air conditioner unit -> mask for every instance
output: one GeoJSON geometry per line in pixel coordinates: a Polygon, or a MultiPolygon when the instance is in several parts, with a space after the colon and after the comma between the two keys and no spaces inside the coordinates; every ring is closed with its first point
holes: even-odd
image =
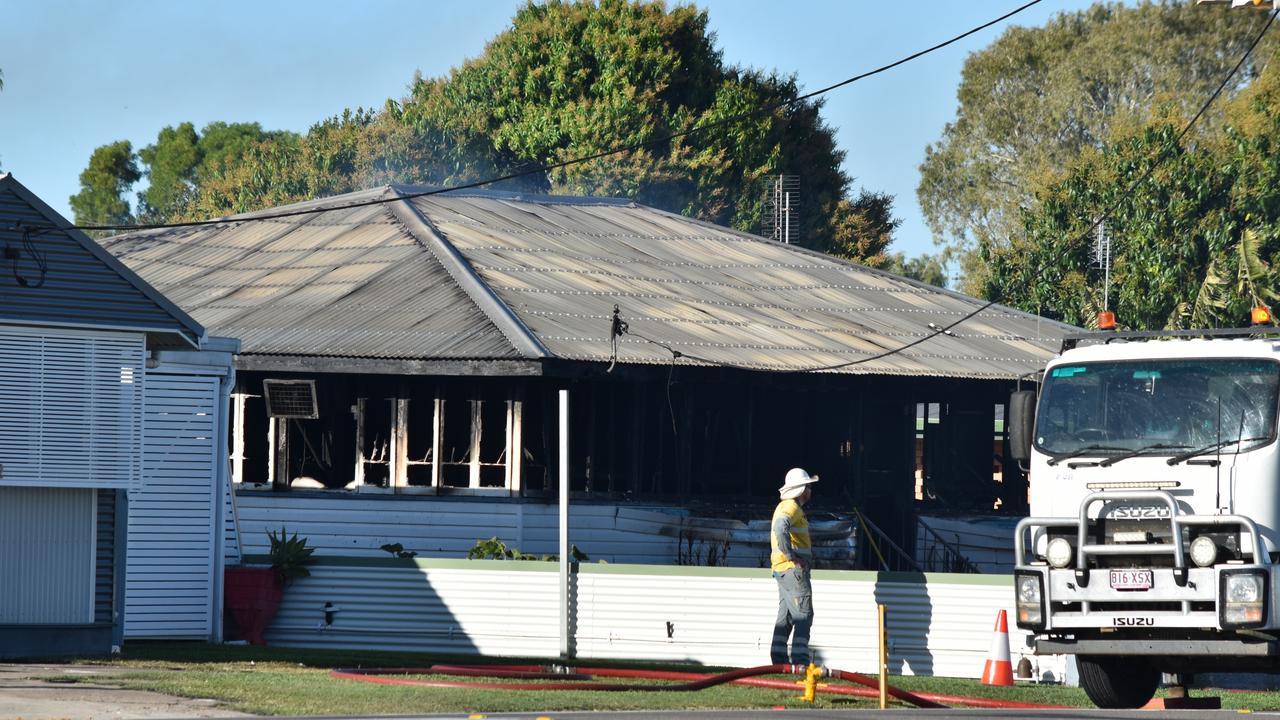
{"type": "Polygon", "coordinates": [[[264,395],[268,416],[274,418],[317,419],[319,415],[314,380],[263,379],[264,395]]]}

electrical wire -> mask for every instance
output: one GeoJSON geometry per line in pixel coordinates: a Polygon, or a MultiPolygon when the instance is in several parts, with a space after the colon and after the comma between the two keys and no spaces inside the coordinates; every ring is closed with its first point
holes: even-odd
{"type": "Polygon", "coordinates": [[[40,252],[30,237],[41,232],[35,228],[22,226],[22,250],[16,250],[6,242],[3,256],[11,262],[11,274],[18,285],[25,288],[35,289],[43,286],[47,278],[48,264],[46,255],[40,252]],[[23,249],[29,255],[36,266],[39,278],[33,282],[20,272],[19,265],[23,249]]]}
{"type": "MultiPolygon", "coordinates": [[[[1121,198],[1130,196],[1139,185],[1147,180],[1164,161],[1172,150],[1177,147],[1236,75],[1271,27],[1279,13],[1272,11],[1266,23],[1237,62],[1174,140],[1165,146],[1152,162],[1148,169],[1121,194],[1121,198]]],[[[992,300],[945,327],[930,326],[933,332],[894,349],[862,359],[830,365],[790,370],[767,370],[774,372],[818,372],[839,369],[869,362],[900,353],[941,334],[948,334],[951,329],[975,316],[996,303],[992,300]]],[[[758,371],[763,369],[724,363],[675,350],[668,345],[631,332],[635,337],[660,346],[673,353],[672,363],[681,356],[700,362],[720,367],[758,371]]],[[[1077,243],[1092,234],[1120,205],[1118,199],[1077,238],[1077,243]]],[[[1020,12],[1027,5],[1013,12],[1020,12]]]]}
{"type": "MultiPolygon", "coordinates": [[[[949,39],[890,63],[789,100],[764,106],[716,121],[639,143],[635,143],[551,164],[539,164],[529,169],[447,188],[442,188],[337,206],[264,214],[238,219],[220,219],[158,224],[118,225],[76,225],[70,227],[81,230],[138,230],[182,228],[279,219],[339,210],[358,208],[476,188],[541,172],[545,172],[659,144],[787,107],[830,92],[858,81],[879,74],[936,51],[1020,13],[1042,1],[1032,0],[1011,11],[949,39]]],[[[1122,197],[1130,195],[1141,183],[1146,181],[1180,143],[1224,90],[1274,23],[1277,13],[1273,11],[1262,29],[1235,65],[1174,140],[1159,153],[1145,172],[1122,193],[1122,197]]],[[[952,323],[897,348],[872,356],[838,364],[772,372],[820,372],[854,366],[897,354],[948,331],[993,305],[992,300],[952,323]]],[[[615,318],[610,340],[614,343],[610,371],[616,363],[616,341],[621,334],[631,334],[640,339],[663,347],[672,353],[672,372],[679,357],[715,366],[758,371],[762,368],[723,363],[676,350],[669,345],[628,331],[623,322],[620,332],[615,308],[615,318]]],[[[1089,237],[1119,206],[1118,201],[1101,214],[1076,241],[1089,237]]],[[[29,244],[29,235],[23,238],[29,244]]]]}
{"type": "Polygon", "coordinates": [[[679,358],[683,357],[701,363],[718,367],[759,372],[788,373],[810,373],[834,370],[870,362],[902,352],[941,334],[952,335],[951,329],[967,321],[995,304],[996,300],[990,300],[946,326],[940,326],[930,323],[931,332],[903,345],[872,356],[835,364],[792,369],[763,368],[717,361],[674,349],[670,344],[652,339],[630,331],[624,333],[643,341],[662,347],[672,354],[672,365],[679,358]]]}
{"type": "Polygon", "coordinates": [[[454,186],[329,207],[312,208],[233,219],[227,218],[169,223],[118,225],[74,225],[69,227],[84,231],[127,231],[184,228],[281,219],[325,212],[358,208],[482,187],[535,174],[541,173],[654,146],[785,108],[819,96],[859,81],[882,73],[949,46],[961,40],[1015,16],[1043,0],[1031,0],[1002,15],[934,45],[889,63],[794,98],[762,106],[701,125],[655,138],[549,164],[538,163],[526,169],[454,186]]]}

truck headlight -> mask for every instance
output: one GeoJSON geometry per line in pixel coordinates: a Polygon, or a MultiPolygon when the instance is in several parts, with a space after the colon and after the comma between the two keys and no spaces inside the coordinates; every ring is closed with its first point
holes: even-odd
{"type": "Polygon", "coordinates": [[[1017,625],[1024,628],[1037,629],[1044,625],[1042,580],[1040,574],[1015,574],[1015,585],[1017,625]]]}
{"type": "Polygon", "coordinates": [[[1202,535],[1192,541],[1190,547],[1190,556],[1192,561],[1196,566],[1204,568],[1212,566],[1217,559],[1218,549],[1216,544],[1210,536],[1202,535]]]}
{"type": "Polygon", "coordinates": [[[1226,572],[1221,573],[1220,590],[1220,620],[1223,627],[1261,626],[1265,621],[1267,576],[1265,572],[1251,570],[1226,572]]]}
{"type": "Polygon", "coordinates": [[[1074,553],[1071,543],[1063,537],[1058,537],[1051,540],[1047,547],[1046,558],[1050,566],[1056,568],[1060,569],[1068,567],[1071,563],[1074,553]]]}

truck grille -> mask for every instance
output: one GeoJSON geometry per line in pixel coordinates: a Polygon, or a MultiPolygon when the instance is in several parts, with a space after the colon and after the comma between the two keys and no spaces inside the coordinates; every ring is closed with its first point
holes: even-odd
{"type": "MultiPolygon", "coordinates": [[[[1088,543],[1115,546],[1135,546],[1172,543],[1172,525],[1167,519],[1141,520],[1101,518],[1090,522],[1088,528],[1088,543]],[[1128,541],[1125,535],[1142,534],[1146,539],[1142,543],[1128,541]],[[1117,536],[1126,541],[1117,542],[1117,536]]],[[[1237,526],[1221,525],[1216,527],[1202,526],[1188,526],[1183,528],[1182,545],[1189,549],[1191,540],[1203,533],[1212,536],[1220,551],[1218,562],[1242,559],[1239,537],[1247,529],[1237,526]]],[[[1175,566],[1172,554],[1145,554],[1136,552],[1132,555],[1094,555],[1089,557],[1089,568],[1162,568],[1175,566]]],[[[1077,540],[1075,534],[1064,529],[1056,529],[1050,532],[1050,537],[1066,537],[1074,546],[1077,540]]]]}

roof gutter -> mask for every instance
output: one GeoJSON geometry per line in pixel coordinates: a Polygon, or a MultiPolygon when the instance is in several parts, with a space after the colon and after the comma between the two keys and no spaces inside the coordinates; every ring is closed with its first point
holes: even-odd
{"type": "MultiPolygon", "coordinates": [[[[399,202],[388,203],[387,207],[419,244],[428,249],[438,260],[456,283],[523,357],[531,359],[542,359],[555,357],[532,332],[480,277],[466,258],[438,232],[426,217],[422,215],[412,203],[402,198],[399,202]]],[[[393,187],[394,192],[401,194],[399,190],[393,187]]]]}

